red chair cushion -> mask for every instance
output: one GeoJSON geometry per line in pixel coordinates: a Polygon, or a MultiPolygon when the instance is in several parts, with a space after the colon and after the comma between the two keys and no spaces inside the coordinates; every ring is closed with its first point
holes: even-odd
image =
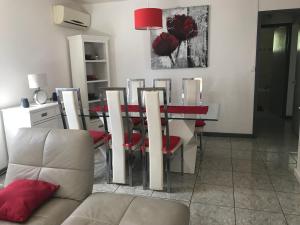
{"type": "MultiPolygon", "coordinates": [[[[181,138],[177,136],[170,136],[170,141],[169,152],[173,153],[176,149],[174,148],[177,146],[181,140],[181,138]]],[[[166,147],[167,143],[167,136],[163,136],[162,138],[163,150],[162,148],[163,154],[167,154],[168,151],[166,147]]],[[[144,143],[145,147],[149,147],[149,140],[146,138],[144,143]]]]}
{"type": "Polygon", "coordinates": [[[89,134],[93,139],[93,143],[95,144],[99,142],[99,141],[103,141],[106,136],[105,132],[104,131],[100,131],[90,130],[89,131],[88,130],[89,134]]]}
{"type": "Polygon", "coordinates": [[[24,222],[28,220],[35,210],[52,197],[59,187],[59,185],[55,185],[47,182],[36,180],[16,180],[9,185],[5,188],[0,191],[0,220],[4,220],[14,222],[24,222]]]}
{"type": "Polygon", "coordinates": [[[166,126],[167,123],[165,118],[161,118],[161,124],[162,126],[166,126]]]}
{"type": "Polygon", "coordinates": [[[131,117],[131,120],[134,126],[135,125],[139,125],[141,122],[141,118],[137,117],[133,117],[132,119],[131,117]]]}
{"type": "Polygon", "coordinates": [[[110,141],[112,137],[111,134],[107,134],[105,137],[105,141],[108,142],[110,141]]]}
{"type": "Polygon", "coordinates": [[[142,137],[142,135],[138,133],[132,133],[131,138],[131,143],[129,143],[129,139],[128,134],[127,135],[126,133],[124,137],[125,141],[124,147],[128,148],[132,147],[136,145],[141,141],[142,137]]]}
{"type": "Polygon", "coordinates": [[[195,124],[195,127],[202,127],[206,125],[205,121],[201,120],[197,120],[195,124]]]}

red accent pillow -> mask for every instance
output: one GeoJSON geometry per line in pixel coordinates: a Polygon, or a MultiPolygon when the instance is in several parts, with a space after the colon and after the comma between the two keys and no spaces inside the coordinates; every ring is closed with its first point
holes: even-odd
{"type": "Polygon", "coordinates": [[[32,215],[35,210],[52,197],[59,187],[59,185],[55,185],[50,183],[38,180],[16,180],[0,191],[0,220],[4,220],[14,222],[24,222],[32,215]]]}

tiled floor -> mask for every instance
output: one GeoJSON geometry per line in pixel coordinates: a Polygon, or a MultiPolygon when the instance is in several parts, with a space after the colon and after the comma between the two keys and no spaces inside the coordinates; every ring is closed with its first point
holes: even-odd
{"type": "MultiPolygon", "coordinates": [[[[134,181],[134,187],[122,186],[114,184],[106,184],[104,162],[100,153],[96,153],[96,162],[94,192],[111,192],[131,194],[135,195],[169,199],[182,202],[190,207],[191,214],[190,225],[294,225],[300,225],[300,186],[293,175],[293,170],[296,166],[296,155],[291,153],[297,150],[298,142],[297,138],[286,130],[277,130],[265,124],[269,129],[261,129],[258,138],[253,139],[247,138],[223,138],[205,137],[203,157],[198,153],[196,175],[182,175],[172,174],[172,181],[173,193],[160,192],[142,189],[141,184],[142,180],[139,166],[135,168],[134,181]]],[[[0,176],[0,186],[2,181],[0,176]]]]}
{"type": "MultiPolygon", "coordinates": [[[[134,187],[114,185],[107,185],[105,179],[105,174],[98,170],[94,188],[94,192],[103,191],[131,194],[159,198],[169,199],[182,202],[190,207],[191,213],[191,225],[280,225],[284,224],[293,225],[300,225],[300,186],[293,175],[293,170],[296,166],[296,162],[297,156],[291,152],[297,151],[298,141],[295,135],[290,133],[288,128],[279,130],[269,127],[271,129],[261,129],[258,138],[253,139],[249,138],[225,138],[205,137],[205,144],[204,153],[202,157],[198,153],[197,167],[197,171],[195,175],[185,175],[182,177],[176,173],[172,175],[172,181],[173,193],[160,192],[148,190],[143,190],[141,186],[141,176],[137,171],[135,175],[136,178],[134,187]]],[[[100,157],[97,154],[98,162],[100,157]]]]}
{"type": "Polygon", "coordinates": [[[0,190],[2,188],[4,183],[5,175],[0,175],[0,190]]]}

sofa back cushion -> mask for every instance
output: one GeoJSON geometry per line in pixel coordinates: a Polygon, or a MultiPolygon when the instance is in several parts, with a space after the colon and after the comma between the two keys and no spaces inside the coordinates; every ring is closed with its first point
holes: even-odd
{"type": "Polygon", "coordinates": [[[74,130],[63,130],[43,128],[21,128],[16,136],[9,155],[9,163],[5,182],[5,186],[17,179],[34,179],[41,180],[55,184],[60,185],[60,189],[56,192],[55,197],[65,198],[79,201],[83,200],[92,192],[94,163],[94,150],[92,140],[86,131],[74,130]]]}

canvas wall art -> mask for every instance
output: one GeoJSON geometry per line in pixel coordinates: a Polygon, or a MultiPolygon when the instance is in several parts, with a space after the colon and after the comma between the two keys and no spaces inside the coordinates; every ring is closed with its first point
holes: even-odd
{"type": "Polygon", "coordinates": [[[163,30],[151,30],[151,65],[152,69],[162,69],[185,68],[204,68],[208,66],[208,28],[209,6],[197,6],[193,7],[187,7],[168,9],[163,10],[163,30]]]}

